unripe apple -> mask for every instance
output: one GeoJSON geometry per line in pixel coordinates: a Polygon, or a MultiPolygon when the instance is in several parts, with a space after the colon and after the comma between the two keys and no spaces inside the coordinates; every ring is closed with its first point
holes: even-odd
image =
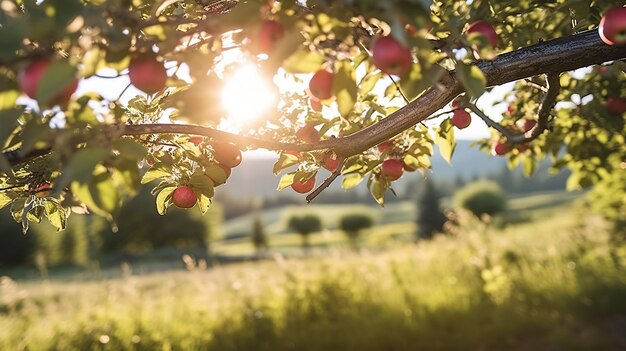
{"type": "Polygon", "coordinates": [[[316,182],[315,177],[313,177],[303,183],[301,180],[295,181],[294,182],[291,186],[293,190],[297,192],[302,194],[310,192],[314,187],[316,182]]]}
{"type": "Polygon", "coordinates": [[[155,56],[150,55],[148,56],[138,56],[132,59],[129,65],[129,77],[132,84],[137,88],[150,95],[151,95],[165,88],[167,79],[167,75],[166,70],[162,63],[158,61],[155,56]]]}
{"type": "Polygon", "coordinates": [[[454,111],[453,116],[451,119],[452,124],[459,129],[463,129],[468,127],[471,123],[471,117],[469,113],[467,111],[463,110],[458,110],[454,111]]]}
{"type": "MultiPolygon", "coordinates": [[[[37,91],[40,83],[44,75],[47,71],[52,62],[50,60],[42,58],[31,62],[31,63],[18,73],[18,82],[21,90],[28,96],[33,99],[37,99],[37,91]]],[[[45,106],[52,105],[65,105],[70,99],[72,94],[76,91],[78,84],[78,80],[75,79],[64,89],[48,101],[40,101],[38,102],[45,106]]]]}
{"type": "Polygon", "coordinates": [[[317,112],[321,112],[323,107],[323,106],[320,100],[316,98],[312,97],[310,97],[309,100],[309,104],[312,109],[317,112]]]}
{"type": "Polygon", "coordinates": [[[237,166],[241,163],[242,159],[241,151],[234,145],[229,143],[221,142],[213,142],[210,144],[212,147],[214,152],[213,155],[216,161],[220,164],[225,166],[229,168],[233,168],[237,166]]]}
{"type": "Polygon", "coordinates": [[[172,197],[172,201],[174,205],[180,208],[190,208],[194,207],[197,202],[197,197],[192,188],[188,186],[184,185],[179,185],[174,191],[172,197]]]}
{"type": "Polygon", "coordinates": [[[316,142],[320,140],[320,136],[318,131],[316,130],[314,126],[310,124],[307,124],[301,128],[296,132],[296,136],[303,141],[307,143],[312,143],[316,142]]]}
{"type": "Polygon", "coordinates": [[[626,9],[621,5],[616,5],[606,12],[600,22],[598,31],[602,41],[608,45],[616,45],[620,46],[626,44],[626,9]]]}
{"type": "Polygon", "coordinates": [[[493,156],[502,156],[508,153],[510,149],[509,145],[505,142],[500,140],[493,144],[492,148],[492,152],[491,152],[493,156]]]}
{"type": "Polygon", "coordinates": [[[322,161],[321,163],[323,168],[324,168],[331,172],[334,172],[338,169],[339,165],[339,160],[336,154],[331,152],[332,153],[327,153],[323,155],[322,161]]]}
{"type": "Polygon", "coordinates": [[[474,22],[469,25],[466,31],[466,35],[480,35],[486,37],[488,41],[492,48],[496,49],[498,42],[498,36],[495,30],[491,24],[483,20],[479,20],[474,22]]]}
{"type": "Polygon", "coordinates": [[[387,36],[376,39],[372,47],[372,61],[376,67],[380,69],[384,73],[398,76],[402,76],[410,70],[413,63],[411,51],[400,43],[392,36],[387,36]]]}
{"type": "Polygon", "coordinates": [[[390,181],[394,181],[398,179],[402,176],[404,167],[404,162],[398,159],[386,159],[382,164],[381,173],[384,178],[390,181]]]}
{"type": "Polygon", "coordinates": [[[529,119],[521,119],[516,122],[516,125],[525,133],[531,130],[536,126],[537,122],[537,121],[529,119]]]}
{"type": "Polygon", "coordinates": [[[254,50],[258,53],[264,53],[268,55],[272,54],[275,48],[277,42],[279,42],[284,36],[284,30],[283,26],[279,23],[275,21],[271,20],[265,20],[262,24],[258,35],[254,43],[254,50]]]}
{"type": "Polygon", "coordinates": [[[610,111],[616,114],[621,114],[625,112],[626,112],[626,100],[625,98],[615,97],[608,97],[607,100],[606,104],[606,108],[610,111]]]}
{"type": "Polygon", "coordinates": [[[312,96],[320,100],[324,100],[328,99],[332,97],[332,89],[334,77],[333,73],[330,72],[324,69],[320,69],[312,77],[309,83],[309,89],[312,96]]]}

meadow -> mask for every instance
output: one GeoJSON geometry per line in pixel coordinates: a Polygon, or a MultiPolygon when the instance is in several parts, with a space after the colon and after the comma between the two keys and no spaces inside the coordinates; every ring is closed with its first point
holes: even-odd
{"type": "MultiPolygon", "coordinates": [[[[621,350],[626,348],[626,250],[614,245],[601,222],[569,204],[545,203],[556,198],[551,196],[544,201],[537,197],[513,200],[509,206],[525,218],[512,225],[500,225],[497,220],[485,223],[462,213],[449,233],[428,241],[390,240],[384,249],[367,244],[387,226],[384,221],[364,235],[363,249],[358,252],[345,249],[336,232],[337,245],[305,255],[282,255],[280,247],[267,260],[206,267],[190,258],[185,259],[187,269],[137,275],[137,267],[124,264],[113,272],[95,270],[77,275],[63,275],[47,280],[1,278],[0,283],[0,350],[428,350],[621,350]]],[[[273,244],[286,240],[285,247],[297,245],[294,234],[284,233],[271,237],[273,244]]],[[[227,241],[220,244],[222,249],[246,252],[245,244],[227,241]]],[[[401,227],[386,232],[401,232],[401,227]]],[[[411,230],[406,220],[404,230],[411,230]]]]}

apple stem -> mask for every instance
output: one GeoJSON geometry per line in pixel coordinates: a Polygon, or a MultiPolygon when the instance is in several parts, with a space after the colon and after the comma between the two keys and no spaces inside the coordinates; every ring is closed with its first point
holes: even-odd
{"type": "Polygon", "coordinates": [[[337,168],[329,177],[325,179],[323,183],[319,185],[319,186],[306,196],[307,203],[309,203],[313,200],[327,188],[331,185],[336,178],[340,175],[343,168],[344,163],[345,159],[344,157],[338,157],[339,164],[337,168]]]}

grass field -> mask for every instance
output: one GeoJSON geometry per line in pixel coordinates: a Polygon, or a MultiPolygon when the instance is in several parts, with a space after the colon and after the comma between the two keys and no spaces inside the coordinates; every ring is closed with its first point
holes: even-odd
{"type": "Polygon", "coordinates": [[[541,207],[530,212],[537,219],[501,229],[462,217],[463,226],[452,235],[417,244],[397,242],[393,247],[377,252],[366,250],[356,253],[338,248],[306,258],[293,259],[277,256],[270,260],[154,274],[133,275],[134,267],[124,265],[119,278],[104,279],[101,272],[83,275],[81,279],[13,281],[4,277],[0,283],[0,350],[394,350],[621,350],[626,348],[626,255],[623,249],[613,247],[601,225],[564,206],[541,207]]]}

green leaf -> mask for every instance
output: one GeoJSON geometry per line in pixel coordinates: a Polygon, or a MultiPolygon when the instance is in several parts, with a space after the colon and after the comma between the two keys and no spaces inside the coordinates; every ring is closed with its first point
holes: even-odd
{"type": "Polygon", "coordinates": [[[157,179],[171,176],[173,171],[171,166],[161,163],[157,163],[148,170],[144,175],[141,181],[141,184],[146,184],[152,181],[157,179]]]}
{"type": "Polygon", "coordinates": [[[219,166],[215,165],[211,165],[205,169],[205,175],[207,176],[217,184],[219,185],[225,183],[227,179],[227,175],[225,171],[219,166]]]}
{"type": "Polygon", "coordinates": [[[356,82],[353,76],[354,72],[351,62],[345,61],[341,63],[333,81],[333,90],[338,105],[338,109],[341,116],[346,117],[352,112],[357,98],[357,87],[356,82]]]}
{"type": "Polygon", "coordinates": [[[287,168],[298,164],[299,163],[299,159],[295,155],[284,153],[282,153],[276,163],[274,164],[273,169],[273,173],[276,175],[280,173],[283,170],[287,168]]]}
{"type": "Polygon", "coordinates": [[[202,195],[198,197],[198,206],[200,209],[202,214],[205,214],[208,210],[210,207],[212,203],[212,197],[208,197],[203,194],[200,194],[202,195]]]}
{"type": "Polygon", "coordinates": [[[45,216],[49,221],[56,229],[58,231],[65,229],[69,212],[64,209],[60,204],[54,201],[46,201],[44,204],[45,216]]]}
{"type": "Polygon", "coordinates": [[[451,159],[454,152],[456,146],[456,142],[454,133],[454,129],[452,125],[451,120],[448,118],[442,122],[440,126],[436,132],[435,141],[436,145],[439,146],[440,152],[443,158],[449,163],[451,163],[451,159]]]}
{"type": "Polygon", "coordinates": [[[170,204],[170,201],[172,194],[176,188],[177,187],[166,187],[159,192],[156,198],[156,202],[157,212],[161,215],[165,215],[167,208],[170,204]]]}
{"type": "Polygon", "coordinates": [[[206,175],[202,171],[198,171],[191,176],[189,184],[193,189],[197,196],[204,195],[210,198],[212,198],[214,194],[214,185],[212,180],[206,175]]]}
{"type": "Polygon", "coordinates": [[[62,189],[73,180],[77,181],[79,183],[85,184],[92,178],[94,169],[108,154],[108,150],[102,147],[89,147],[87,148],[81,149],[74,154],[67,167],[65,168],[61,177],[57,183],[57,188],[62,189]]]}
{"type": "Polygon", "coordinates": [[[359,95],[364,96],[371,92],[371,91],[375,86],[381,78],[382,74],[381,72],[378,72],[374,74],[370,74],[364,77],[361,81],[359,85],[359,95]]]}
{"type": "Polygon", "coordinates": [[[343,179],[342,183],[342,187],[345,189],[350,189],[355,187],[361,183],[364,178],[362,174],[356,173],[352,174],[350,174],[345,176],[343,179]]]}
{"type": "Polygon", "coordinates": [[[298,73],[311,73],[315,72],[320,69],[320,68],[325,61],[324,57],[316,51],[311,51],[305,48],[300,48],[283,62],[283,67],[287,72],[295,74],[298,73]]]}
{"type": "Polygon", "coordinates": [[[485,77],[483,73],[477,66],[473,65],[467,65],[460,61],[458,61],[456,67],[456,74],[459,79],[466,89],[467,93],[474,98],[478,98],[484,93],[486,86],[487,82],[485,77]]]}
{"type": "Polygon", "coordinates": [[[130,195],[134,196],[141,184],[141,178],[139,168],[137,162],[127,159],[117,159],[115,162],[113,171],[113,176],[117,183],[121,184],[125,186],[126,190],[130,195]]]}
{"type": "Polygon", "coordinates": [[[282,176],[279,182],[279,184],[277,190],[281,190],[292,185],[294,181],[294,179],[296,172],[291,172],[293,173],[289,173],[282,176]]]}
{"type": "Polygon", "coordinates": [[[530,177],[535,171],[536,167],[535,157],[524,157],[522,162],[523,166],[523,171],[526,177],[530,177]]]}
{"type": "Polygon", "coordinates": [[[43,75],[37,87],[36,96],[39,102],[45,105],[52,103],[54,99],[76,79],[76,73],[77,71],[75,67],[64,61],[58,61],[50,64],[43,75]]]}
{"type": "Polygon", "coordinates": [[[71,189],[81,202],[85,203],[89,209],[95,213],[105,217],[110,221],[120,208],[120,197],[114,181],[111,175],[104,167],[101,167],[95,171],[91,180],[87,183],[72,182],[71,189]]]}
{"type": "Polygon", "coordinates": [[[18,196],[15,192],[7,191],[2,191],[4,192],[0,192],[0,209],[1,209],[12,203],[18,196]]]}
{"type": "Polygon", "coordinates": [[[146,156],[147,152],[144,146],[131,139],[127,138],[123,138],[116,140],[113,144],[113,148],[119,152],[119,156],[122,157],[132,159],[137,161],[142,159],[146,156]]]}
{"type": "Polygon", "coordinates": [[[384,196],[386,189],[386,183],[378,180],[374,180],[374,181],[370,190],[372,195],[376,202],[382,206],[384,206],[384,196]]]}
{"type": "Polygon", "coordinates": [[[0,110],[5,110],[14,108],[16,104],[17,99],[20,95],[21,93],[19,91],[15,90],[6,90],[8,91],[4,91],[0,92],[0,110]]]}

